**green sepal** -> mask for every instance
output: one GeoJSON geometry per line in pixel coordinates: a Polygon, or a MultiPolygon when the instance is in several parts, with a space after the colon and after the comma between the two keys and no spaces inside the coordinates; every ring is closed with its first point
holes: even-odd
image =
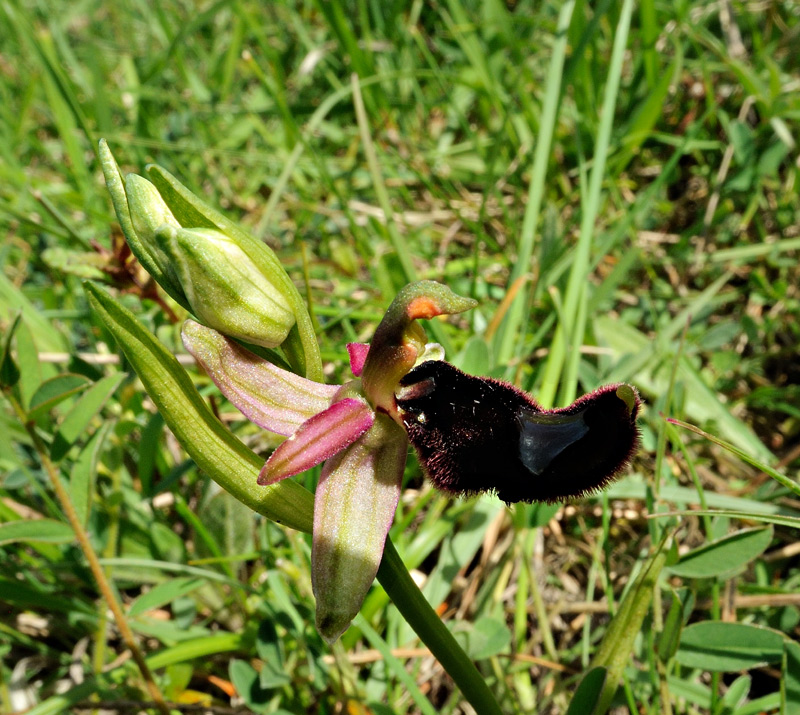
{"type": "Polygon", "coordinates": [[[275,285],[274,275],[265,274],[260,266],[254,265],[235,239],[217,229],[176,227],[164,224],[155,231],[155,238],[160,250],[170,257],[172,269],[183,287],[193,312],[201,322],[229,336],[269,348],[279,347],[296,321],[291,302],[279,285],[275,285]]]}
{"type": "Polygon", "coordinates": [[[196,390],[190,378],[171,353],[139,323],[135,316],[95,285],[86,281],[85,286],[92,309],[118,342],[168,426],[198,467],[237,499],[255,511],[277,522],[301,531],[311,532],[313,520],[313,496],[304,488],[289,479],[267,488],[256,484],[264,460],[250,450],[218,421],[196,390]]]}

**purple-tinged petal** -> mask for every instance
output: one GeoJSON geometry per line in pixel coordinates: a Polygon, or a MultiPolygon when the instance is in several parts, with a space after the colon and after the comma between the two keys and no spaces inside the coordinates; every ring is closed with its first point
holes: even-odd
{"type": "Polygon", "coordinates": [[[393,520],[400,492],[407,450],[407,443],[404,431],[385,415],[378,414],[373,426],[366,434],[347,449],[326,462],[315,496],[312,559],[312,584],[316,600],[316,620],[318,629],[325,640],[332,643],[345,631],[359,610],[375,576],[382,557],[386,536],[393,520]]]}
{"type": "Polygon", "coordinates": [[[221,333],[189,320],[184,323],[182,335],[184,345],[209,375],[223,394],[249,419],[260,427],[278,434],[291,435],[305,421],[328,407],[340,387],[311,381],[279,368],[225,337],[221,333]]]}
{"type": "Polygon", "coordinates": [[[356,377],[360,377],[366,360],[369,349],[369,344],[361,343],[348,343],[347,348],[349,356],[351,373],[356,377]]]}
{"type": "Polygon", "coordinates": [[[258,479],[259,485],[269,485],[309,469],[336,454],[352,444],[371,427],[375,419],[373,411],[364,400],[352,398],[347,398],[333,404],[329,408],[307,420],[285,441],[272,454],[262,469],[258,479]]]}

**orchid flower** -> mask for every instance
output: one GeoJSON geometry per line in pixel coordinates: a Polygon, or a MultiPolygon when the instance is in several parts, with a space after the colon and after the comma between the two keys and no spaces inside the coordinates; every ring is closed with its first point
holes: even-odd
{"type": "Polygon", "coordinates": [[[408,446],[407,435],[394,398],[399,382],[413,367],[427,360],[444,358],[440,345],[427,342],[417,319],[459,312],[474,306],[474,301],[454,295],[445,285],[423,280],[405,287],[396,297],[376,331],[371,345],[349,344],[350,367],[355,378],[341,385],[327,385],[309,380],[275,366],[220,333],[191,320],[184,324],[182,341],[226,397],[254,423],[267,430],[288,437],[267,460],[258,478],[259,484],[270,485],[325,462],[315,496],[312,555],[312,584],[317,604],[316,626],[327,641],[332,643],[344,632],[359,610],[378,569],[399,498],[408,446]]]}

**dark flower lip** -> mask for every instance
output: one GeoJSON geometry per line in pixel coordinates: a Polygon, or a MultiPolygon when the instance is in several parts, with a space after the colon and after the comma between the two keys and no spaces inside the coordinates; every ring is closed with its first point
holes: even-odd
{"type": "Polygon", "coordinates": [[[444,361],[428,361],[411,370],[400,382],[396,398],[403,423],[425,473],[439,489],[455,495],[469,495],[493,491],[505,502],[557,501],[582,496],[607,486],[626,466],[638,448],[640,435],[635,423],[642,403],[636,388],[623,383],[604,386],[580,398],[566,408],[543,410],[533,398],[506,382],[467,375],[444,361]]]}

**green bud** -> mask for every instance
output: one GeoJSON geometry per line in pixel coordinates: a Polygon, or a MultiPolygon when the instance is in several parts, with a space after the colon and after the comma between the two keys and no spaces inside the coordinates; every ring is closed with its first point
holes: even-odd
{"type": "Polygon", "coordinates": [[[242,241],[241,236],[230,236],[216,228],[204,227],[182,227],[155,185],[141,176],[130,174],[125,178],[125,190],[133,228],[143,251],[158,271],[163,286],[183,298],[183,302],[201,322],[224,334],[266,347],[277,347],[284,341],[295,322],[292,304],[284,293],[286,286],[285,274],[279,264],[264,255],[269,249],[258,241],[242,241]]]}
{"type": "Polygon", "coordinates": [[[285,296],[269,279],[268,271],[261,270],[235,240],[214,229],[194,228],[177,228],[166,224],[158,228],[155,235],[158,249],[171,257],[172,268],[182,287],[192,311],[200,321],[226,335],[266,347],[276,347],[284,341],[295,322],[292,306],[285,296]]]}
{"type": "Polygon", "coordinates": [[[275,254],[267,245],[204,203],[161,167],[152,164],[147,170],[149,180],[137,175],[123,176],[105,141],[100,140],[99,154],[106,182],[121,226],[132,251],[141,264],[173,299],[209,326],[224,334],[269,348],[280,346],[288,362],[297,373],[317,381],[322,380],[322,365],[313,325],[305,303],[275,254]]]}

